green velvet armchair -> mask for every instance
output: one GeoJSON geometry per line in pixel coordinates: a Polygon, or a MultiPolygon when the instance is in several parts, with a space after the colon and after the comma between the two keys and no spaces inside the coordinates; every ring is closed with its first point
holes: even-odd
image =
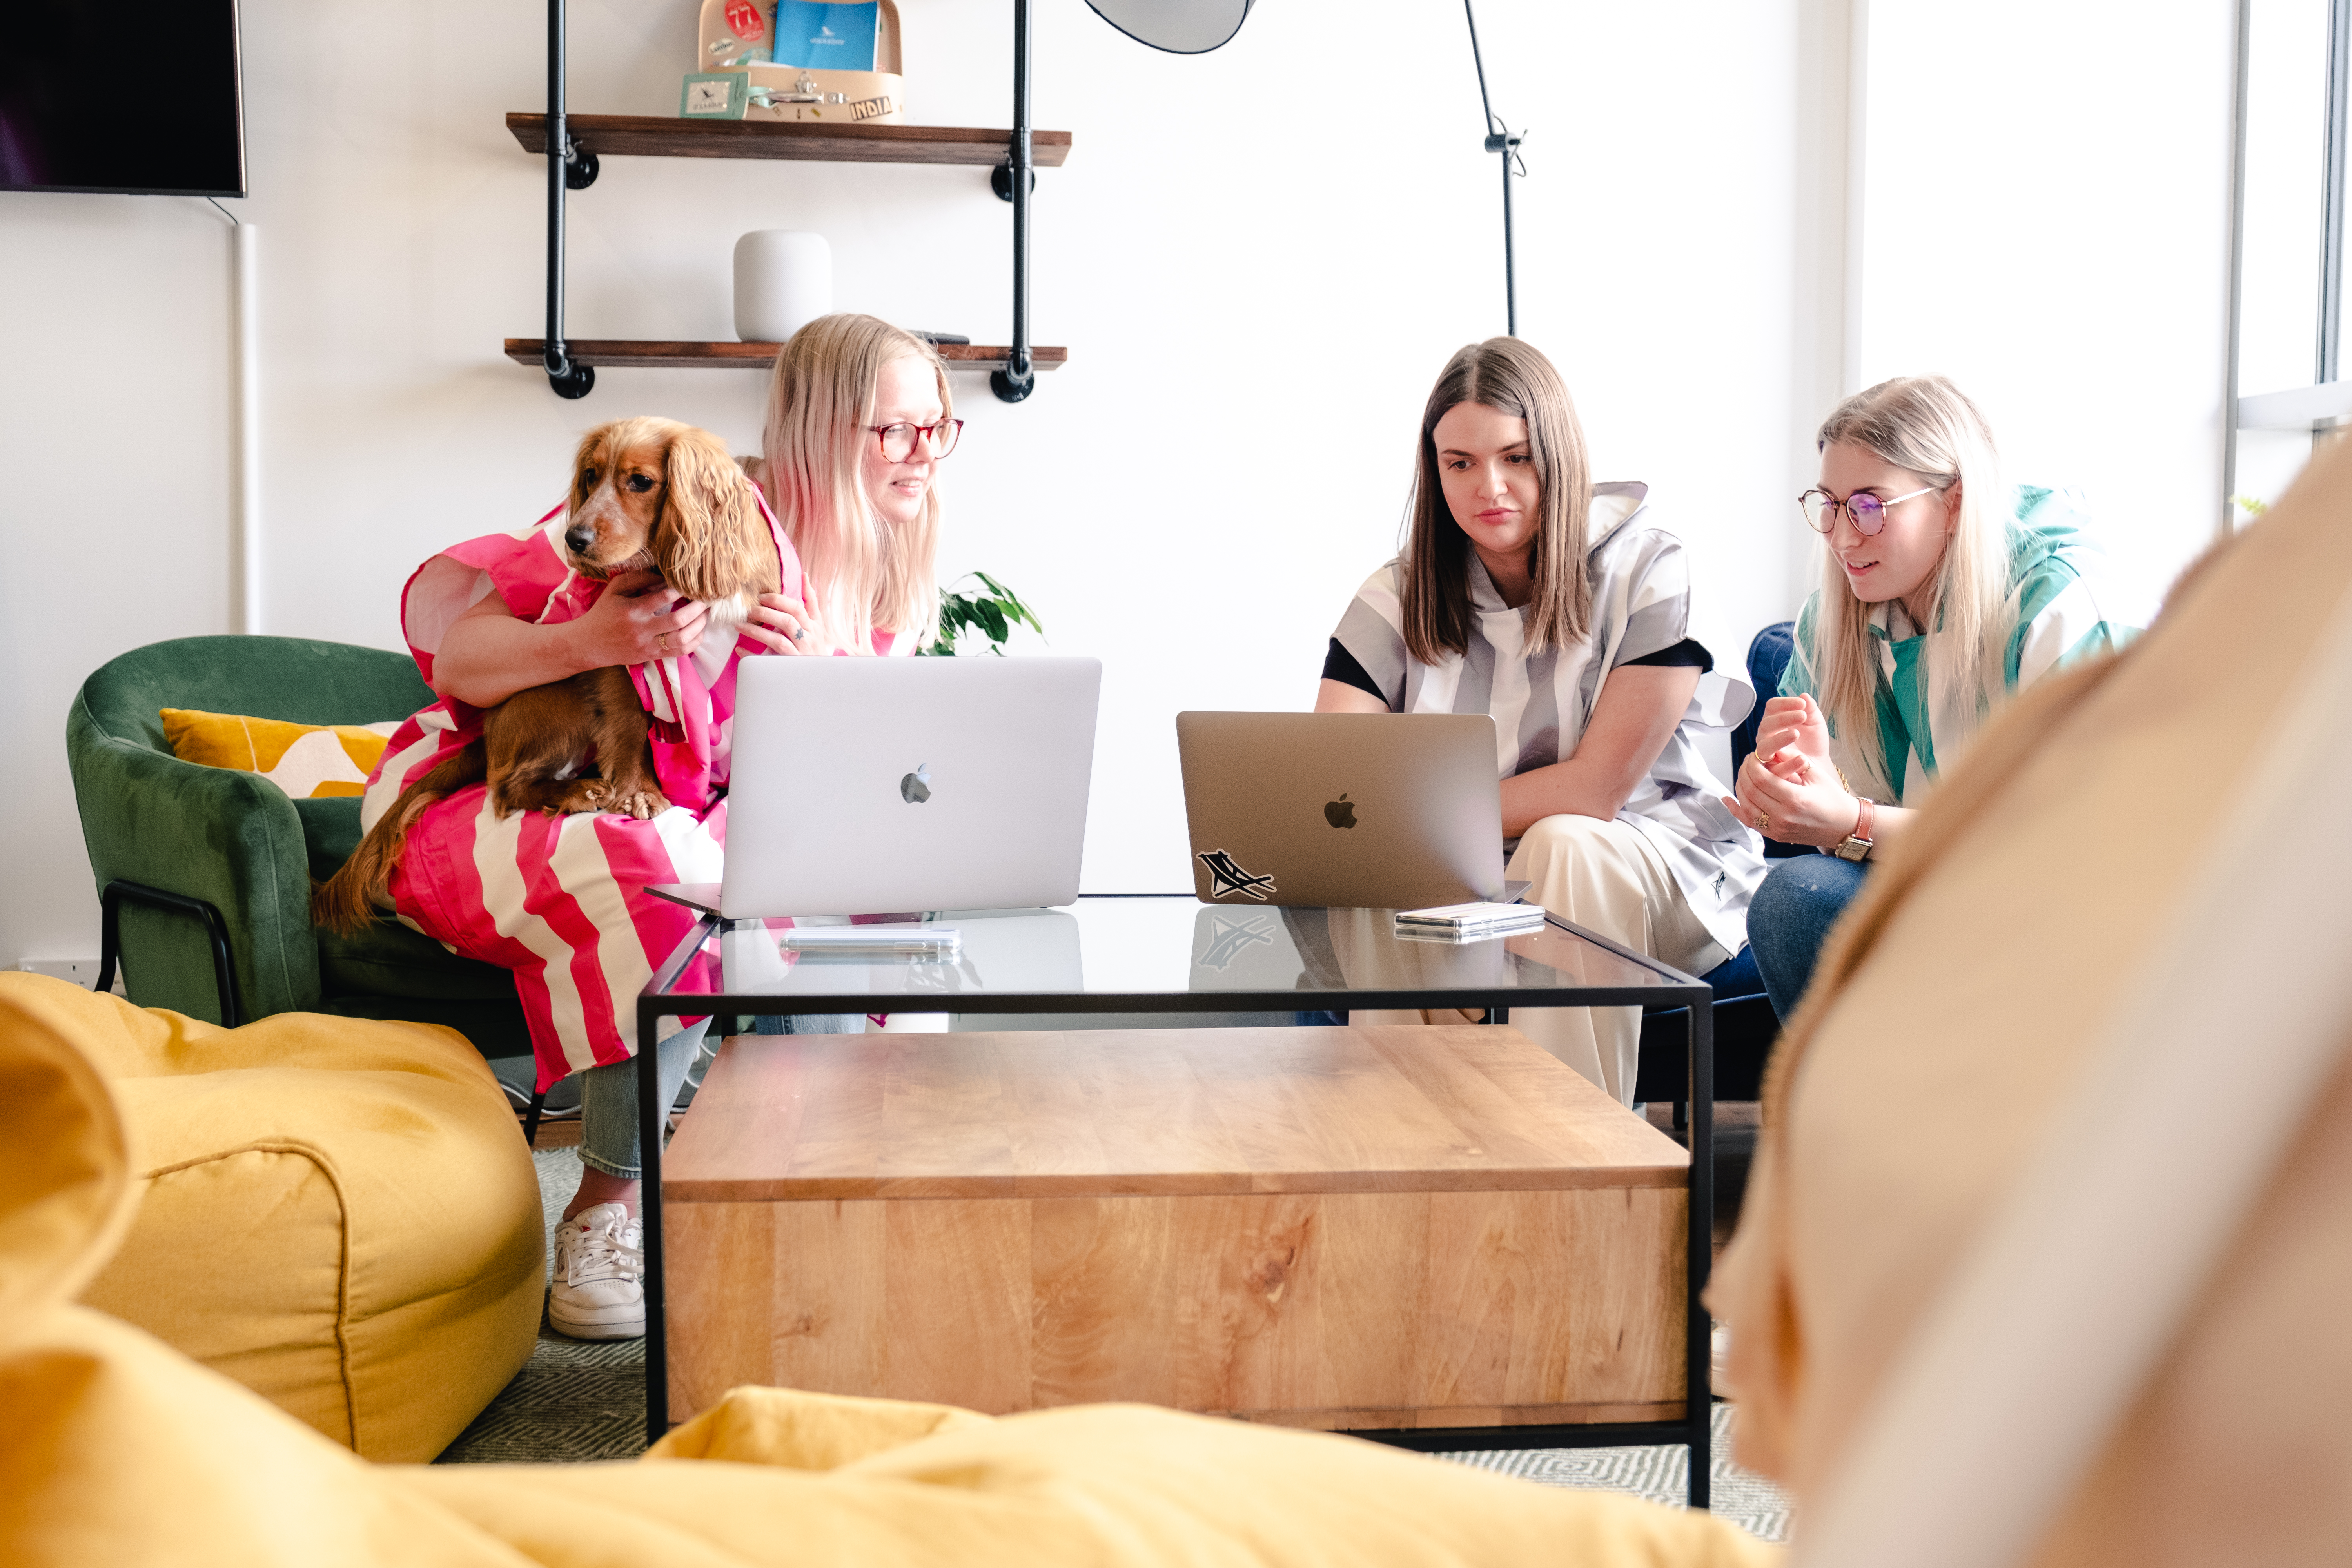
{"type": "Polygon", "coordinates": [[[509,971],[464,958],[386,917],[351,941],[312,927],[308,912],[313,878],[327,878],[358,845],[359,798],[292,799],[258,775],[179,761],[165,742],[159,710],[166,707],[239,713],[298,722],[356,724],[403,719],[433,700],[407,657],[309,638],[221,636],[176,639],[139,648],[110,661],[86,680],[68,713],[67,741],[79,812],[104,913],[102,961],[119,960],[132,1001],[230,1025],[290,1010],[450,1025],[490,1058],[529,1056],[527,1025],[509,971]]]}

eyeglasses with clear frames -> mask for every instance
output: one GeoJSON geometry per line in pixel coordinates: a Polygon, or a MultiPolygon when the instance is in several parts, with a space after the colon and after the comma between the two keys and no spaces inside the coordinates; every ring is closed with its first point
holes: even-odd
{"type": "Polygon", "coordinates": [[[930,425],[919,426],[903,422],[867,428],[877,436],[881,454],[887,462],[906,462],[912,458],[919,443],[929,443],[931,461],[946,458],[957,446],[965,421],[959,419],[944,419],[930,425]]]}
{"type": "Polygon", "coordinates": [[[1799,504],[1808,524],[1817,532],[1826,534],[1832,531],[1838,512],[1843,510],[1858,532],[1866,537],[1878,535],[1885,526],[1885,511],[1900,502],[1942,489],[1931,484],[1894,498],[1882,499],[1866,491],[1857,491],[1842,500],[1822,488],[1809,490],[1799,497],[1799,504]]]}

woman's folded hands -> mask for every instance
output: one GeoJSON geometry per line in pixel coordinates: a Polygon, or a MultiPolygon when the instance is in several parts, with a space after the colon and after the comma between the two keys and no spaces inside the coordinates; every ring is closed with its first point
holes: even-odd
{"type": "Polygon", "coordinates": [[[1741,820],[1775,840],[1825,848],[1841,843],[1857,828],[1861,807],[1859,800],[1844,786],[1830,756],[1830,735],[1823,711],[1810,695],[1771,698],[1759,727],[1757,748],[1741,767],[1735,782],[1735,795],[1723,797],[1725,805],[1741,820]]]}

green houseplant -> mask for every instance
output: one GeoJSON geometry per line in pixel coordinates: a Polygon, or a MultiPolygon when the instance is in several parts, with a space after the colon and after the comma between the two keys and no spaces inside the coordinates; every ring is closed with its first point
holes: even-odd
{"type": "Polygon", "coordinates": [[[954,656],[956,640],[967,630],[977,631],[987,640],[990,653],[1001,656],[1015,625],[1025,625],[1044,636],[1045,628],[1035,615],[1013,592],[985,573],[974,572],[940,589],[940,613],[937,639],[919,651],[926,656],[954,656]],[[976,579],[980,586],[967,591],[961,586],[976,579]]]}

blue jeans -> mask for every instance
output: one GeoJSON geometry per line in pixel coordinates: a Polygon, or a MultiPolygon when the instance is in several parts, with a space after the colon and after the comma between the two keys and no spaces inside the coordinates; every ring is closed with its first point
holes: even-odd
{"type": "MultiPolygon", "coordinates": [[[[582,1126],[581,1159],[583,1165],[624,1180],[637,1180],[641,1173],[636,1060],[632,1059],[589,1068],[581,1073],[582,1126]]],[[[689,1069],[698,1066],[710,1019],[679,1029],[656,1047],[659,1081],[667,1104],[674,1104],[689,1069]]]]}
{"type": "Polygon", "coordinates": [[[1778,862],[1753,896],[1748,914],[1748,932],[1758,969],[1776,1014],[1784,1022],[1792,1016],[1809,984],[1827,932],[1861,889],[1867,862],[1851,862],[1828,854],[1799,855],[1778,862]]]}
{"type": "MultiPolygon", "coordinates": [[[[642,1172],[637,1103],[637,1065],[635,1059],[587,1068],[582,1074],[582,1142],[580,1157],[583,1164],[623,1180],[636,1180],[642,1172]]],[[[666,1101],[673,1106],[688,1079],[697,1083],[716,1048],[704,1049],[709,1019],[680,1030],[657,1047],[659,1080],[666,1101]]],[[[852,1016],[761,1016],[754,1020],[753,1032],[762,1034],[805,1034],[862,1032],[863,1017],[852,1016]]]]}

